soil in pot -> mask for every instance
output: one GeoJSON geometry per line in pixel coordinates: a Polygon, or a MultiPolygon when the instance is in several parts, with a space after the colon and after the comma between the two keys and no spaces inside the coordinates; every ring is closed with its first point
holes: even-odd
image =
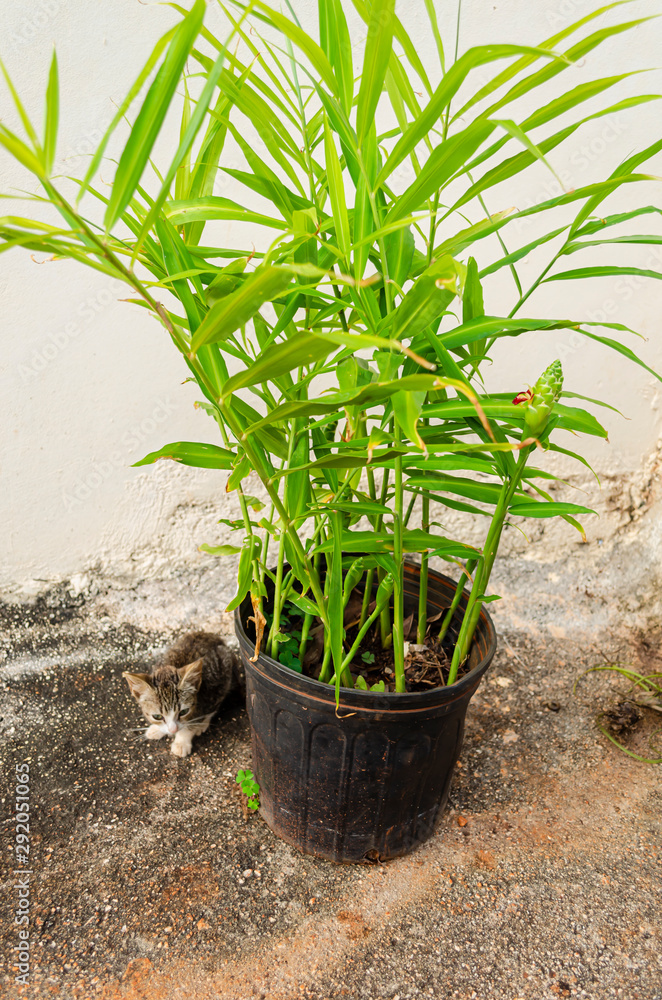
{"type": "MultiPolygon", "coordinates": [[[[424,644],[417,644],[417,615],[413,611],[404,621],[406,691],[410,693],[429,690],[447,683],[457,631],[453,623],[440,642],[439,631],[447,609],[432,612],[427,618],[424,644]]],[[[287,601],[280,622],[280,631],[288,638],[278,646],[278,660],[284,665],[306,676],[319,680],[323,659],[323,625],[318,618],[310,631],[303,663],[299,657],[304,613],[287,601]]],[[[350,665],[350,670],[355,683],[370,690],[391,692],[395,690],[392,648],[382,648],[380,625],[378,620],[364,637],[350,665]]],[[[359,632],[363,592],[356,587],[347,605],[344,622],[346,633],[344,645],[345,653],[351,648],[359,632]]],[[[266,607],[267,626],[265,630],[262,651],[269,649],[268,637],[272,622],[271,609],[266,607]]],[[[469,670],[469,660],[458,670],[458,680],[469,670]]],[[[368,606],[368,614],[374,610],[374,601],[368,606]]],[[[394,612],[391,606],[391,621],[394,612]]]]}

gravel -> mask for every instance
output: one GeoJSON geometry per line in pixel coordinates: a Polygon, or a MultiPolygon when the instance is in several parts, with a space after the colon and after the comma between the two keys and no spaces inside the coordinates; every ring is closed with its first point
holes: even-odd
{"type": "MultiPolygon", "coordinates": [[[[246,713],[238,700],[228,702],[188,759],[174,758],[166,744],[138,741],[140,716],[120,675],[128,666],[141,670],[196,618],[189,585],[185,616],[175,612],[186,581],[168,581],[161,588],[158,614],[149,619],[142,596],[123,592],[76,593],[62,584],[27,604],[0,605],[2,639],[0,747],[4,865],[0,880],[8,903],[0,928],[0,996],[78,998],[226,1000],[359,997],[399,1000],[415,997],[504,1000],[585,997],[591,1000],[662,1000],[661,788],[659,767],[641,764],[620,753],[594,729],[596,713],[623,700],[623,683],[613,674],[592,674],[572,690],[580,671],[612,657],[660,670],[657,642],[633,633],[574,629],[573,635],[499,611],[500,651],[470,710],[464,747],[447,812],[433,840],[407,858],[384,864],[344,867],[302,855],[274,837],[259,816],[246,817],[234,776],[251,763],[246,713]],[[27,986],[16,986],[12,806],[16,764],[29,762],[31,781],[31,970],[27,986]]],[[[641,720],[620,738],[643,755],[658,721],[646,710],[641,720]]],[[[195,625],[230,630],[227,618],[200,604],[195,625]]],[[[564,622],[563,590],[559,587],[556,620],[564,622]]],[[[526,589],[541,585],[534,573],[526,576],[526,589]]]]}

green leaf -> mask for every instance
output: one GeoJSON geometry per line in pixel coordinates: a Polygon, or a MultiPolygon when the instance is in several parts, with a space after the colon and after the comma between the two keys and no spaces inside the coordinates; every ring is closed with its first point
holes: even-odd
{"type": "Polygon", "coordinates": [[[52,172],[55,159],[59,117],[59,90],[57,57],[54,50],[50,68],[46,96],[43,149],[44,149],[44,167],[47,174],[52,172]]]}
{"type": "Polygon", "coordinates": [[[389,280],[393,281],[401,288],[409,277],[415,249],[415,241],[411,227],[407,226],[387,235],[384,239],[389,280]]]}
{"type": "Polygon", "coordinates": [[[623,413],[615,407],[609,404],[604,401],[566,390],[561,391],[561,398],[570,398],[579,399],[608,409],[618,414],[622,417],[624,417],[623,413]]]}
{"type": "Polygon", "coordinates": [[[466,478],[429,473],[425,475],[415,475],[408,479],[408,486],[424,489],[438,493],[444,493],[448,492],[483,503],[497,504],[502,494],[502,486],[495,484],[471,480],[466,478]]]}
{"type": "Polygon", "coordinates": [[[434,0],[425,0],[425,5],[436,46],[442,72],[445,73],[445,59],[443,43],[440,33],[434,4],[434,0]]]}
{"type": "Polygon", "coordinates": [[[197,222],[203,222],[215,220],[230,221],[238,221],[280,230],[284,230],[288,227],[285,221],[260,214],[247,209],[235,202],[225,198],[213,196],[209,196],[188,200],[167,202],[163,209],[165,215],[173,224],[179,226],[197,222]]]}
{"type": "Polygon", "coordinates": [[[279,651],[279,662],[291,669],[301,673],[302,671],[302,665],[300,659],[290,649],[279,651]]]}
{"type": "MultiPolygon", "coordinates": [[[[561,429],[565,429],[607,438],[607,432],[599,423],[593,415],[582,409],[569,407],[556,402],[554,412],[558,418],[557,426],[561,429]]],[[[503,394],[495,394],[491,397],[480,397],[480,404],[487,417],[500,418],[521,426],[524,419],[523,407],[506,401],[511,396],[503,394]]],[[[458,399],[453,399],[424,405],[423,415],[429,417],[439,417],[446,420],[463,419],[476,414],[472,404],[458,399]]]]}
{"type": "Polygon", "coordinates": [[[605,229],[640,216],[646,214],[662,214],[662,209],[655,206],[649,205],[627,212],[610,215],[590,221],[575,231],[574,238],[577,239],[587,235],[592,235],[605,229]]]}
{"type": "Polygon", "coordinates": [[[662,279],[662,273],[652,270],[626,266],[597,266],[570,270],[553,274],[543,280],[541,284],[559,280],[566,280],[583,279],[591,277],[611,277],[625,275],[636,275],[641,277],[662,279]]]}
{"type": "MultiPolygon", "coordinates": [[[[653,375],[658,381],[662,381],[662,376],[656,371],[640,359],[634,352],[617,341],[600,335],[595,334],[583,329],[580,332],[586,337],[600,343],[627,358],[653,375]]],[[[601,326],[607,324],[597,324],[601,326]]]]}
{"type": "Polygon", "coordinates": [[[252,582],[253,564],[253,560],[258,558],[261,550],[261,540],[257,537],[250,534],[246,539],[239,558],[237,591],[230,603],[225,610],[229,612],[233,611],[241,604],[248,593],[252,582]]]}
{"type": "Polygon", "coordinates": [[[493,61],[524,53],[528,53],[553,59],[559,58],[556,54],[546,50],[514,45],[477,46],[470,49],[456,61],[446,74],[422,112],[404,133],[387,159],[377,181],[378,185],[383,183],[400,163],[415,149],[416,145],[424,139],[439,120],[456,92],[472,69],[493,61]]]}
{"type": "Polygon", "coordinates": [[[133,197],[171,104],[185,65],[202,24],[206,5],[204,0],[196,0],[191,11],[180,24],[175,32],[162,64],[149,89],[120,158],[114,180],[105,216],[106,230],[111,229],[129,204],[133,197]]]}
{"type": "Polygon", "coordinates": [[[319,0],[318,7],[319,15],[320,43],[332,66],[338,85],[341,103],[345,114],[349,115],[351,111],[354,86],[351,39],[341,0],[319,0]]]}
{"type": "Polygon", "coordinates": [[[298,47],[307,57],[315,70],[332,93],[337,93],[337,86],[332,68],[324,52],[320,47],[299,25],[294,23],[282,14],[270,7],[261,0],[251,0],[250,4],[236,3],[240,8],[248,11],[252,9],[255,16],[278,29],[298,47]]]}
{"type": "MultiPolygon", "coordinates": [[[[439,535],[434,535],[418,529],[403,531],[403,551],[408,552],[421,552],[430,550],[459,558],[474,558],[478,552],[474,548],[439,535]]],[[[342,551],[346,553],[392,553],[394,549],[394,536],[385,532],[377,536],[374,531],[353,531],[347,530],[342,532],[342,551]]],[[[334,540],[328,540],[316,548],[313,553],[332,551],[334,540]]]]}
{"type": "Polygon", "coordinates": [[[225,340],[237,329],[245,324],[265,303],[277,297],[292,282],[292,271],[278,266],[262,266],[252,273],[235,292],[230,293],[212,307],[192,338],[191,348],[194,353],[203,345],[225,340]]]}
{"type": "Polygon", "coordinates": [[[231,469],[237,457],[233,452],[212,444],[191,442],[176,442],[164,446],[158,451],[150,453],[138,462],[133,463],[133,467],[152,464],[162,459],[170,459],[185,465],[189,466],[213,469],[231,469]]]}
{"type": "Polygon", "coordinates": [[[199,551],[205,552],[209,554],[221,557],[235,555],[241,552],[241,547],[231,545],[227,544],[219,546],[211,546],[205,543],[199,546],[199,551]]]}
{"type": "Polygon", "coordinates": [[[27,145],[0,123],[0,143],[11,155],[36,176],[39,178],[44,178],[44,170],[42,164],[35,154],[31,151],[27,145]]]}
{"type": "Polygon", "coordinates": [[[566,230],[569,226],[566,224],[539,237],[525,245],[497,260],[480,271],[478,275],[482,278],[524,258],[533,250],[557,237],[566,230]]]}
{"type": "Polygon", "coordinates": [[[383,87],[390,59],[393,37],[395,0],[372,0],[360,87],[357,102],[357,132],[359,144],[362,144],[368,132],[374,123],[375,115],[383,87]]]}
{"type": "Polygon", "coordinates": [[[292,227],[294,235],[303,238],[294,252],[294,261],[299,264],[307,264],[318,268],[318,260],[317,233],[318,225],[317,214],[314,208],[295,210],[292,214],[292,227]]]}
{"type": "Polygon", "coordinates": [[[142,89],[146,81],[160,58],[162,53],[177,31],[177,25],[159,39],[155,45],[148,59],[118,109],[106,131],[93,156],[78,193],[77,201],[81,199],[88,188],[102,161],[109,140],[119,123],[124,121],[127,110],[142,89]]]}
{"type": "MultiPolygon", "coordinates": [[[[384,516],[390,514],[391,512],[389,507],[379,503],[366,501],[345,502],[341,501],[331,501],[320,506],[310,507],[310,513],[327,513],[332,510],[339,511],[357,516],[372,515],[384,516]]],[[[323,459],[315,463],[311,463],[312,467],[321,467],[326,460],[323,459]]],[[[339,462],[344,459],[341,453],[338,457],[339,462]]],[[[340,463],[338,467],[344,467],[340,463]]],[[[357,464],[356,467],[362,467],[357,464]]],[[[365,459],[363,461],[365,465],[365,459]]]]}
{"type": "Polygon", "coordinates": [[[205,291],[205,299],[210,306],[237,289],[243,281],[243,273],[248,262],[248,257],[241,257],[229,264],[210,282],[205,291]]]}
{"type": "Polygon", "coordinates": [[[391,223],[416,211],[435,192],[442,189],[448,180],[462,167],[494,129],[496,125],[490,121],[478,119],[461,132],[449,138],[435,147],[416,179],[405,192],[394,200],[386,216],[385,224],[391,223]]]}
{"type": "Polygon", "coordinates": [[[188,154],[206,115],[221,74],[226,55],[226,45],[222,49],[216,61],[207,74],[204,87],[192,113],[182,136],[177,150],[162,181],[161,187],[154,200],[146,216],[134,250],[135,256],[159,211],[168,197],[173,181],[188,154]]]}
{"type": "Polygon", "coordinates": [[[324,122],[324,147],[326,163],[328,188],[329,195],[335,227],[337,244],[343,256],[347,259],[351,242],[349,222],[345,197],[344,180],[331,129],[325,115],[324,122]]]}
{"type": "Polygon", "coordinates": [[[327,356],[334,349],[329,342],[307,333],[301,333],[288,340],[266,349],[255,362],[245,370],[230,378],[223,388],[223,396],[226,397],[241,388],[273,380],[301,366],[307,366],[327,356]]]}
{"type": "Polygon", "coordinates": [[[526,502],[511,504],[508,511],[512,515],[537,518],[545,518],[564,515],[587,514],[597,513],[589,508],[583,506],[570,503],[558,502],[537,501],[533,502],[526,502]]]}
{"type": "Polygon", "coordinates": [[[425,451],[426,447],[424,442],[420,436],[417,425],[427,394],[426,392],[406,391],[398,391],[391,396],[391,401],[395,418],[409,440],[415,445],[425,451]]]}
{"type": "Polygon", "coordinates": [[[399,339],[414,337],[441,316],[457,292],[458,274],[458,266],[453,258],[444,254],[422,273],[415,281],[391,317],[393,335],[399,339]]]}
{"type": "Polygon", "coordinates": [[[248,476],[251,471],[251,464],[246,455],[242,455],[238,457],[226,484],[226,492],[231,492],[237,489],[243,480],[248,476]]]}
{"type": "Polygon", "coordinates": [[[290,590],[287,596],[287,600],[296,606],[302,612],[315,616],[319,616],[319,610],[315,602],[306,597],[298,594],[294,591],[290,590]]]}
{"type": "Polygon", "coordinates": [[[488,336],[512,336],[527,330],[532,331],[548,329],[577,328],[579,324],[568,321],[527,319],[515,319],[499,317],[482,316],[471,320],[449,331],[438,335],[438,338],[447,349],[451,350],[466,346],[476,340],[483,339],[488,336]]]}
{"type": "MultiPolygon", "coordinates": [[[[405,472],[410,473],[415,470],[428,471],[474,471],[492,475],[495,473],[495,461],[489,458],[476,455],[462,453],[443,457],[435,455],[425,457],[407,456],[404,460],[405,472]]],[[[426,442],[429,447],[433,447],[433,443],[426,435],[426,442]]],[[[446,447],[446,443],[442,441],[441,448],[446,447]]],[[[459,450],[463,445],[456,445],[459,450]]]]}
{"type": "Polygon", "coordinates": [[[485,313],[484,308],[483,293],[476,262],[474,258],[470,257],[467,263],[467,270],[462,298],[463,304],[463,311],[462,315],[463,325],[476,318],[482,317],[485,313]]]}
{"type": "Polygon", "coordinates": [[[543,163],[559,182],[562,188],[563,186],[560,180],[544,155],[540,147],[532,141],[524,130],[524,128],[519,126],[511,119],[491,119],[507,132],[509,136],[519,141],[531,154],[533,158],[538,160],[543,163]]]}

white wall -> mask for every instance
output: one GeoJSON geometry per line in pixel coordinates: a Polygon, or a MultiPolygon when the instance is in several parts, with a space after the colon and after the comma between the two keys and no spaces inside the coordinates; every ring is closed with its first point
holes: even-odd
{"type": "MultiPolygon", "coordinates": [[[[7,531],[0,568],[0,586],[70,575],[98,561],[110,570],[140,573],[163,572],[168,564],[201,561],[196,545],[220,537],[215,521],[230,509],[223,473],[191,470],[166,463],[136,470],[129,466],[145,453],[173,440],[216,440],[208,417],[194,410],[195,389],[180,383],[187,374],[161,328],[140,309],[117,301],[128,293],[105,277],[68,262],[36,262],[24,251],[14,250],[0,257],[1,334],[0,385],[3,413],[0,453],[0,521],[7,531]]],[[[119,0],[106,4],[81,0],[0,0],[0,53],[29,110],[39,122],[52,44],[58,50],[62,92],[61,130],[57,157],[63,171],[78,174],[154,43],[176,17],[167,6],[119,0]]],[[[612,443],[589,442],[589,455],[602,472],[635,473],[660,437],[659,382],[602,348],[562,333],[532,335],[499,348],[490,378],[494,389],[524,388],[558,353],[564,359],[567,388],[607,399],[631,418],[626,422],[611,412],[604,418],[612,443]]],[[[606,280],[548,285],[533,297],[523,313],[613,320],[629,324],[649,338],[647,344],[629,340],[651,366],[661,371],[660,288],[655,279],[606,280]]],[[[592,122],[549,157],[567,190],[606,175],[621,159],[659,136],[660,105],[652,104],[592,122]]],[[[590,0],[557,0],[533,4],[528,0],[464,0],[459,51],[471,45],[510,40],[535,44],[596,7],[590,0]]],[[[590,78],[658,64],[662,44],[662,21],[653,21],[612,40],[549,87],[548,97],[590,78]]],[[[553,178],[541,166],[528,180],[488,192],[489,210],[528,205],[559,192],[553,178]]],[[[424,57],[434,64],[434,51],[421,0],[401,0],[397,8],[424,57]]],[[[601,263],[624,261],[659,272],[662,255],[653,247],[601,253],[601,263]]],[[[661,71],[628,79],[611,91],[613,102],[638,92],[662,93],[661,71]]],[[[602,16],[595,26],[661,12],[655,0],[641,0],[602,16]]],[[[641,202],[661,204],[659,182],[638,191],[626,191],[606,203],[610,211],[641,202]]],[[[487,286],[487,312],[498,313],[512,304],[512,290],[502,275],[487,286]]],[[[35,186],[16,165],[0,153],[0,191],[35,186]]],[[[436,4],[452,52],[454,28],[453,4],[436,4]]],[[[536,222],[505,232],[512,246],[535,238],[536,222]]],[[[0,117],[10,125],[16,120],[5,89],[0,86],[0,117]]],[[[312,0],[293,0],[305,25],[314,25],[312,0]]],[[[535,274],[542,252],[522,263],[523,274],[535,274]]],[[[657,225],[650,215],[630,231],[647,231],[657,225]]],[[[220,29],[220,14],[210,7],[209,20],[220,29]]],[[[645,169],[662,174],[660,156],[645,169]]],[[[166,131],[159,144],[166,149],[175,131],[166,131]]],[[[104,183],[113,174],[110,165],[100,172],[104,183]]],[[[580,254],[572,256],[567,266],[581,266],[580,254]]],[[[234,230],[227,240],[246,240],[234,230]]],[[[23,203],[20,212],[40,211],[23,203]]]]}

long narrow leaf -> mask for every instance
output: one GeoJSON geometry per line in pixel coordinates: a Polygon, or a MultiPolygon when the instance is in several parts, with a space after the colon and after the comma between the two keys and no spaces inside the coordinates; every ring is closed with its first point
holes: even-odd
{"type": "Polygon", "coordinates": [[[326,357],[334,348],[326,341],[308,334],[301,334],[287,341],[274,345],[263,352],[258,360],[241,372],[229,379],[222,390],[226,397],[239,389],[273,380],[284,374],[313,363],[326,357]]]}
{"type": "Polygon", "coordinates": [[[55,158],[59,118],[59,92],[58,67],[56,53],[53,53],[46,94],[46,100],[43,147],[44,153],[44,167],[47,174],[51,174],[55,158]]]}
{"type": "Polygon", "coordinates": [[[191,343],[191,348],[195,353],[201,345],[225,340],[238,328],[243,325],[261,308],[264,303],[278,296],[292,281],[292,271],[279,267],[258,268],[235,292],[224,297],[213,306],[196,332],[191,343]]]}
{"type": "Polygon", "coordinates": [[[394,18],[395,0],[372,0],[361,80],[357,103],[357,133],[359,144],[362,144],[369,130],[373,126],[375,114],[383,87],[390,59],[394,27],[394,18]]]}
{"type": "Polygon", "coordinates": [[[178,27],[172,39],[164,60],[146,96],[119,161],[105,217],[106,228],[110,230],[131,200],[142,175],[182,74],[187,59],[202,25],[206,5],[204,0],[196,0],[191,11],[178,27]]]}
{"type": "Polygon", "coordinates": [[[196,103],[176,152],[164,177],[160,188],[146,217],[134,248],[134,256],[138,252],[145,236],[149,231],[159,211],[169,195],[172,182],[190,150],[194,140],[202,125],[220,77],[223,68],[228,40],[207,76],[203,90],[196,103]]]}

